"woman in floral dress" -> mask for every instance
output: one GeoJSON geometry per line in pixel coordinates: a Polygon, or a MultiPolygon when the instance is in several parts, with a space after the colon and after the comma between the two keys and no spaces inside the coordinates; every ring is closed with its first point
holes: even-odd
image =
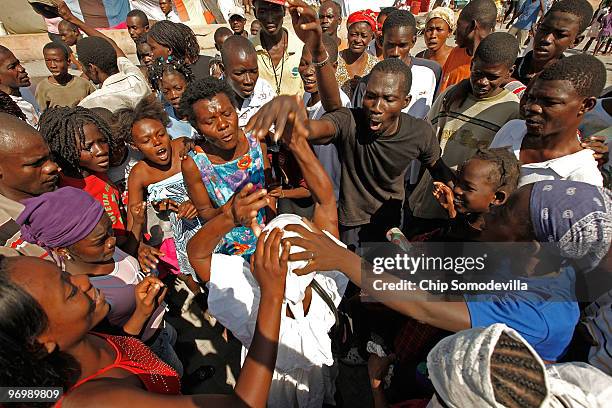
{"type": "MultiPolygon", "coordinates": [[[[240,129],[233,99],[233,92],[225,82],[212,78],[208,78],[190,85],[181,98],[181,110],[187,113],[192,126],[198,130],[200,137],[196,139],[196,146],[190,157],[183,161],[182,170],[189,194],[201,218],[207,221],[226,211],[230,211],[233,196],[250,182],[257,190],[265,187],[264,168],[269,168],[265,150],[258,140],[240,129]]],[[[219,243],[215,252],[230,255],[240,255],[248,259],[255,249],[256,237],[252,227],[236,226],[219,243]]],[[[257,222],[260,226],[264,221],[264,211],[260,210],[257,216],[257,222]]]]}

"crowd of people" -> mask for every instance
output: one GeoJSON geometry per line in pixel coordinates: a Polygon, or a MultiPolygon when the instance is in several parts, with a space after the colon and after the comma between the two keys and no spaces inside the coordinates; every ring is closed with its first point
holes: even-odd
{"type": "MultiPolygon", "coordinates": [[[[50,74],[39,82],[33,99],[24,93],[32,80],[12,50],[0,45],[0,386],[62,388],[61,398],[43,406],[210,406],[303,407],[344,406],[338,371],[367,366],[370,390],[360,390],[378,407],[605,407],[612,396],[612,255],[612,173],[607,142],[612,133],[612,103],[604,91],[607,67],[593,55],[565,52],[579,44],[592,24],[612,24],[612,15],[584,0],[528,0],[514,7],[509,33],[494,31],[504,12],[493,0],[472,0],[459,11],[437,6],[427,14],[423,33],[426,49],[413,56],[418,27],[413,13],[396,7],[356,11],[343,20],[341,6],[331,0],[312,6],[300,0],[252,0],[255,19],[248,28],[244,9],[232,8],[227,24],[213,32],[216,55],[203,55],[193,29],[173,19],[171,0],[158,2],[167,19],[154,22],[141,10],[131,10],[125,24],[137,52],[138,65],[108,36],[76,17],[62,0],[53,0],[61,20],[58,39],[40,50],[50,74]],[[417,288],[395,297],[372,287],[370,276],[398,287],[404,282],[398,273],[374,270],[372,244],[390,241],[386,250],[413,255],[415,249],[443,243],[449,257],[473,243],[498,251],[491,261],[495,279],[523,283],[528,290],[447,293],[417,288]],[[215,375],[214,366],[188,370],[190,358],[175,347],[183,334],[167,318],[167,297],[176,285],[186,288],[199,313],[208,315],[223,329],[212,334],[239,340],[241,368],[231,395],[191,394],[192,386],[215,375]],[[519,256],[503,250],[508,243],[524,248],[519,256]],[[338,34],[344,21],[348,37],[338,34]]],[[[595,55],[611,36],[599,34],[595,55]]]]}

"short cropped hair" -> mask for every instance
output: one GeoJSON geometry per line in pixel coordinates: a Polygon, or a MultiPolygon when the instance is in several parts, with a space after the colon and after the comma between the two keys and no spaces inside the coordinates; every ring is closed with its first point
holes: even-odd
{"type": "Polygon", "coordinates": [[[191,125],[196,129],[198,129],[193,107],[195,103],[201,100],[210,100],[217,95],[222,93],[226,95],[234,106],[236,105],[235,99],[233,91],[227,82],[209,76],[199,80],[191,82],[181,97],[180,104],[180,111],[186,114],[191,125]]]}
{"type": "Polygon", "coordinates": [[[393,28],[400,27],[410,27],[413,33],[416,33],[416,21],[413,14],[408,11],[404,10],[393,10],[388,16],[383,25],[382,30],[383,35],[393,28]]]}
{"type": "Polygon", "coordinates": [[[580,34],[590,25],[593,15],[593,9],[590,3],[586,0],[559,0],[553,4],[546,14],[547,15],[554,12],[560,12],[574,15],[579,18],[579,30],[578,34],[580,34]]]}
{"type": "Polygon", "coordinates": [[[395,74],[399,77],[404,77],[404,90],[407,96],[410,92],[412,81],[412,76],[410,68],[399,58],[389,58],[381,61],[376,64],[372,69],[369,78],[371,79],[373,72],[390,73],[395,74]]]}
{"type": "Polygon", "coordinates": [[[487,64],[503,64],[509,67],[512,67],[517,57],[519,50],[519,45],[516,37],[505,32],[494,32],[483,39],[478,46],[475,52],[474,57],[487,64]]]}
{"type": "Polygon", "coordinates": [[[118,71],[117,62],[117,54],[114,48],[106,39],[99,37],[87,37],[78,41],[76,46],[77,50],[78,58],[82,65],[86,66],[90,64],[94,65],[107,74],[113,74],[118,71]]]}
{"type": "Polygon", "coordinates": [[[130,11],[127,15],[127,17],[136,17],[140,19],[146,27],[149,25],[149,21],[147,16],[143,11],[138,9],[135,9],[130,11]]]}
{"type": "Polygon", "coordinates": [[[539,75],[536,80],[546,81],[547,80],[565,80],[571,82],[578,95],[585,97],[597,97],[602,91],[606,82],[606,69],[603,63],[597,58],[591,55],[585,54],[578,54],[563,58],[543,70],[539,75]]]}
{"type": "Polygon", "coordinates": [[[470,21],[476,21],[482,27],[486,29],[492,29],[495,27],[497,16],[497,9],[494,0],[472,0],[460,11],[459,19],[470,21]]]}
{"type": "Polygon", "coordinates": [[[68,60],[70,55],[70,51],[69,50],[64,44],[55,42],[48,42],[43,48],[43,54],[45,51],[52,50],[60,50],[63,54],[65,56],[66,60],[68,60]]]}

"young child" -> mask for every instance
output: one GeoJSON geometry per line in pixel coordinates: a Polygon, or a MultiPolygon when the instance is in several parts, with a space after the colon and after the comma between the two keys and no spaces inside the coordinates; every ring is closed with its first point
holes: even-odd
{"type": "MultiPolygon", "coordinates": [[[[478,148],[487,148],[500,128],[510,120],[519,117],[519,99],[503,87],[510,77],[518,50],[518,44],[514,36],[501,32],[488,35],[479,45],[473,57],[470,79],[470,91],[464,103],[452,102],[447,109],[444,105],[444,98],[453,92],[453,88],[449,88],[436,100],[428,117],[436,132],[442,151],[442,158],[445,164],[452,168],[460,165],[474,155],[478,148]]],[[[414,224],[418,223],[418,219],[446,219],[447,215],[435,202],[432,195],[433,187],[431,176],[426,172],[410,197],[409,203],[415,218],[414,224]]]]}
{"type": "Polygon", "coordinates": [[[100,203],[84,191],[71,187],[63,187],[52,192],[24,201],[25,207],[16,222],[21,225],[22,239],[42,246],[52,253],[66,271],[72,275],[88,275],[92,285],[100,290],[111,307],[107,318],[111,325],[122,329],[125,334],[139,337],[144,341],[166,362],[182,374],[182,365],[172,347],[172,339],[176,340],[176,331],[169,324],[164,322],[165,308],[163,301],[166,291],[162,282],[154,276],[145,277],[140,270],[137,260],[117,248],[111,222],[100,203]],[[149,297],[148,306],[144,307],[141,300],[136,297],[142,298],[149,297]]]}
{"type": "Polygon", "coordinates": [[[73,75],[68,72],[69,65],[70,65],[68,49],[62,44],[54,42],[50,42],[43,47],[43,54],[46,66],[52,75],[46,78],[39,83],[36,89],[35,95],[37,103],[42,111],[57,106],[63,106],[74,107],[84,98],[95,90],[93,84],[85,79],[73,75]]]}
{"type": "MultiPolygon", "coordinates": [[[[116,112],[118,126],[117,130],[128,143],[142,154],[143,160],[137,163],[131,171],[128,180],[128,206],[130,210],[128,214],[128,229],[141,241],[144,226],[146,206],[163,202],[163,207],[168,209],[174,243],[162,243],[162,247],[176,247],[177,267],[180,272],[187,275],[195,275],[187,258],[186,249],[187,243],[203,224],[197,216],[197,211],[189,199],[181,171],[181,155],[184,148],[182,140],[171,140],[165,128],[169,122],[168,117],[162,106],[153,95],[140,100],[135,109],[123,109],[116,112]]],[[[163,251],[168,257],[172,257],[171,251],[163,251]]]]}
{"type": "Polygon", "coordinates": [[[218,79],[220,79],[223,73],[222,66],[221,55],[221,51],[224,43],[227,39],[233,35],[232,31],[226,27],[220,27],[215,31],[214,36],[215,48],[217,51],[216,55],[210,60],[209,65],[210,75],[218,79]]]}
{"type": "Polygon", "coordinates": [[[443,183],[434,182],[433,195],[440,205],[447,213],[451,221],[447,228],[441,229],[429,235],[430,238],[439,237],[468,241],[477,236],[483,222],[482,214],[489,212],[491,207],[503,205],[511,194],[516,190],[520,173],[520,164],[514,155],[505,149],[479,149],[474,156],[465,162],[459,167],[456,181],[452,189],[443,183]]]}
{"type": "Polygon", "coordinates": [[[102,204],[111,221],[116,236],[125,238],[125,228],[124,217],[121,210],[121,197],[118,188],[111,183],[107,174],[110,164],[110,157],[109,152],[114,149],[115,143],[109,126],[105,121],[88,109],[78,106],[72,108],[66,107],[59,107],[47,109],[41,117],[40,130],[57,162],[62,169],[59,186],[71,186],[84,190],[102,204]]]}
{"type": "MultiPolygon", "coordinates": [[[[144,67],[147,69],[151,67],[154,63],[154,59],[152,51],[150,46],[147,41],[147,36],[148,35],[144,34],[135,40],[136,46],[137,57],[139,61],[141,68],[144,67]]],[[[148,70],[145,76],[148,77],[148,70]]]]}
{"type": "Polygon", "coordinates": [[[521,163],[521,176],[518,187],[540,180],[548,180],[559,179],[580,181],[598,186],[604,183],[592,150],[583,148],[580,135],[577,130],[586,112],[591,111],[596,103],[596,97],[603,89],[606,79],[606,69],[601,61],[591,55],[579,54],[564,58],[546,68],[531,83],[522,99],[521,108],[521,116],[525,120],[513,120],[504,125],[495,136],[490,147],[505,147],[510,149],[521,163]]]}
{"type": "MultiPolygon", "coordinates": [[[[190,197],[203,221],[209,221],[229,208],[236,193],[249,183],[261,189],[265,184],[264,169],[268,169],[265,145],[261,145],[257,138],[242,131],[238,125],[238,118],[233,100],[233,91],[226,82],[211,78],[191,83],[181,98],[180,109],[187,114],[190,122],[198,131],[200,136],[196,140],[195,153],[182,162],[182,170],[190,197]]],[[[226,234],[217,251],[229,255],[241,255],[249,259],[255,248],[256,234],[251,228],[237,226],[226,234]]],[[[257,224],[262,224],[264,220],[264,209],[257,213],[257,224]]]]}
{"type": "Polygon", "coordinates": [[[158,59],[153,65],[150,71],[150,77],[152,86],[170,105],[165,108],[168,114],[170,122],[167,127],[168,132],[172,139],[182,137],[186,137],[194,139],[197,135],[197,131],[191,126],[184,113],[180,112],[180,103],[181,97],[187,88],[188,84],[192,81],[193,77],[190,67],[181,60],[171,59],[167,61],[163,59],[158,59]]]}
{"type": "Polygon", "coordinates": [[[258,35],[260,30],[261,30],[262,26],[259,20],[255,19],[256,20],[252,21],[250,28],[250,35],[253,36],[253,37],[258,35]]]}

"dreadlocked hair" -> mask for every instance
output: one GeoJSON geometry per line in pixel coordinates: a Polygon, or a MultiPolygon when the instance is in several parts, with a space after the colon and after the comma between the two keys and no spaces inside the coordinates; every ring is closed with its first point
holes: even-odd
{"type": "Polygon", "coordinates": [[[547,394],[543,369],[531,352],[523,343],[504,333],[500,337],[491,356],[491,380],[496,401],[508,408],[536,408],[540,406],[547,394]]]}
{"type": "MultiPolygon", "coordinates": [[[[8,258],[0,255],[0,345],[0,384],[16,387],[61,387],[66,392],[75,384],[81,374],[80,364],[70,355],[56,348],[51,353],[36,339],[48,328],[48,318],[39,302],[35,299],[25,290],[11,279],[10,272],[13,264],[18,258],[8,258]]],[[[27,403],[28,407],[49,407],[55,404],[51,402],[41,403],[27,403]]]]}
{"type": "Polygon", "coordinates": [[[9,95],[2,91],[0,91],[0,112],[6,113],[14,116],[26,122],[26,117],[22,110],[19,107],[15,101],[9,95]]]}
{"type": "Polygon", "coordinates": [[[161,103],[154,94],[150,94],[142,99],[134,108],[124,108],[119,110],[114,113],[114,117],[112,130],[115,136],[126,143],[132,143],[132,127],[139,121],[145,119],[159,120],[166,128],[170,122],[169,116],[163,107],[161,103]]]}
{"type": "Polygon", "coordinates": [[[520,176],[520,164],[515,155],[506,148],[492,148],[488,149],[478,149],[473,158],[493,163],[495,168],[494,173],[489,175],[488,181],[492,183],[498,183],[499,187],[503,189],[509,194],[515,191],[518,185],[518,181],[520,176]]]}
{"type": "Polygon", "coordinates": [[[87,124],[94,124],[105,138],[109,146],[109,151],[112,151],[115,147],[116,142],[112,136],[109,124],[99,116],[90,110],[79,106],[74,107],[57,107],[47,109],[40,118],[39,123],[39,129],[50,148],[55,160],[62,168],[70,173],[81,174],[79,163],[80,159],[80,152],[77,147],[77,137],[81,146],[85,146],[85,137],[83,128],[87,124]]]}
{"type": "Polygon", "coordinates": [[[166,20],[162,20],[153,25],[148,32],[148,36],[161,45],[168,48],[172,51],[171,59],[176,59],[183,60],[190,64],[195,63],[199,57],[200,48],[195,35],[192,29],[184,24],[180,23],[176,23],[166,20]]]}
{"type": "Polygon", "coordinates": [[[173,74],[177,73],[183,76],[188,85],[193,79],[193,74],[189,65],[183,60],[173,58],[166,60],[158,58],[149,69],[149,78],[154,89],[161,92],[161,82],[164,74],[172,73],[173,74]]]}

